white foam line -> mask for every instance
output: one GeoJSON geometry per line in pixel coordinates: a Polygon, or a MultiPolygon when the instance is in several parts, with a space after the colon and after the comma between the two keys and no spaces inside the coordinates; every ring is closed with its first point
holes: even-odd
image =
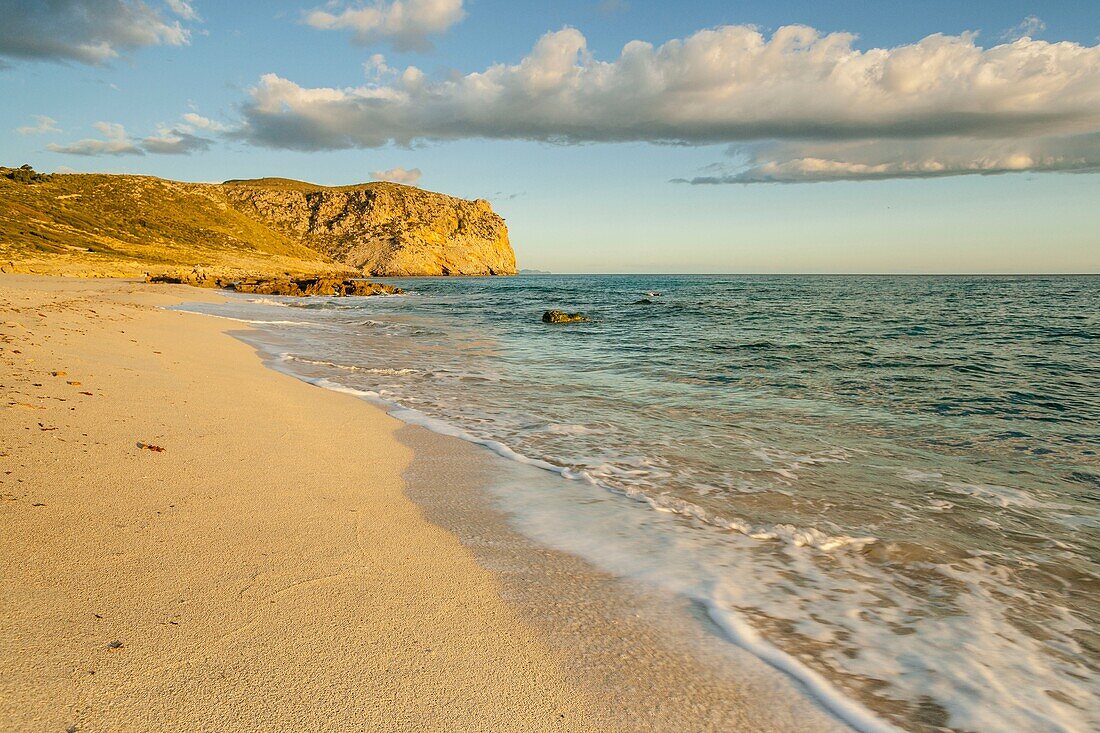
{"type": "MultiPolygon", "coordinates": [[[[877,716],[858,702],[846,696],[822,676],[789,654],[768,642],[736,612],[719,606],[714,600],[703,598],[709,614],[731,642],[791,678],[803,687],[812,698],[833,715],[860,733],[905,733],[901,729],[877,716]]],[[[623,493],[596,480],[583,471],[573,471],[539,459],[533,459],[517,452],[499,441],[479,438],[455,426],[384,398],[377,392],[347,387],[323,378],[307,378],[287,370],[289,374],[316,386],[366,399],[386,408],[389,414],[408,424],[420,426],[437,433],[486,447],[502,457],[555,473],[572,480],[581,480],[619,494],[623,493]]],[[[657,505],[648,497],[640,498],[626,493],[630,497],[650,503],[657,510],[676,511],[657,505]]],[[[286,354],[278,356],[278,361],[285,362],[286,354]]]]}
{"type": "Polygon", "coordinates": [[[309,322],[286,320],[273,320],[251,319],[240,318],[191,310],[186,310],[182,312],[192,313],[209,317],[216,318],[257,325],[293,325],[312,326],[319,325],[309,322]]]}
{"type": "Polygon", "coordinates": [[[819,674],[795,658],[765,640],[735,612],[718,606],[713,600],[702,599],[711,617],[735,644],[802,685],[810,696],[836,717],[861,733],[904,733],[901,729],[880,718],[856,701],[846,696],[819,674]]]}

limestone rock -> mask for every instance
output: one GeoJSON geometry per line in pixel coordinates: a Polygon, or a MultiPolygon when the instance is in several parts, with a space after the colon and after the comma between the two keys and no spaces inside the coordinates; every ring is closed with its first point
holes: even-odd
{"type": "Polygon", "coordinates": [[[329,188],[275,179],[262,179],[255,181],[228,181],[221,190],[235,209],[270,226],[345,265],[375,276],[504,275],[516,274],[515,256],[509,242],[506,224],[485,200],[469,201],[408,186],[382,182],[336,188],[329,188]]]}

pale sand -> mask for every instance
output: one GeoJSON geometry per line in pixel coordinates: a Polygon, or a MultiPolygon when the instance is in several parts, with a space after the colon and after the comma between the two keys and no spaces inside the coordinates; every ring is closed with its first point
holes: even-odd
{"type": "Polygon", "coordinates": [[[494,579],[452,535],[426,521],[401,491],[412,452],[393,438],[398,421],[352,397],[325,391],[265,369],[251,349],[223,332],[240,324],[153,308],[206,293],[122,283],[4,276],[0,279],[0,376],[3,398],[0,426],[0,583],[0,731],[109,731],[408,730],[487,731],[588,730],[597,728],[588,689],[568,680],[556,652],[501,599],[494,579]],[[163,453],[138,448],[139,441],[160,445],[163,453]]]}
{"type": "Polygon", "coordinates": [[[163,731],[465,731],[839,731],[847,729],[798,692],[784,676],[729,644],[688,602],[596,571],[579,559],[532,544],[512,531],[481,488],[491,479],[492,459],[472,445],[400,424],[363,400],[314,387],[265,368],[252,349],[226,333],[246,325],[155,307],[220,296],[200,290],[119,282],[0,276],[0,554],[0,730],[163,731]],[[139,441],[163,446],[163,453],[138,448],[139,441]]]}

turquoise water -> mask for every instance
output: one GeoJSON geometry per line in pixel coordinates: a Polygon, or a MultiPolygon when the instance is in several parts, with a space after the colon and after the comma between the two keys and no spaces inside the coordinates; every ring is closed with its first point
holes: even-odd
{"type": "Polygon", "coordinates": [[[514,278],[394,280],[409,296],[365,299],[239,299],[227,306],[191,306],[196,310],[260,323],[248,336],[291,373],[386,401],[404,416],[485,444],[497,453],[545,469],[543,479],[493,487],[522,529],[622,574],[635,575],[700,599],[737,642],[785,670],[858,728],[892,724],[908,730],[1085,731],[1100,724],[1100,277],[959,277],[531,276],[514,278]],[[584,311],[593,323],[551,326],[539,321],[546,308],[584,311]],[[863,711],[853,717],[839,709],[850,702],[863,711]]]}

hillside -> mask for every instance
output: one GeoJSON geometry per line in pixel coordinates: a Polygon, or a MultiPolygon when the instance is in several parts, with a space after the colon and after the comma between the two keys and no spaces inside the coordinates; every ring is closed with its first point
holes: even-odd
{"type": "Polygon", "coordinates": [[[226,182],[221,189],[230,203],[240,211],[342,263],[374,275],[496,275],[516,273],[516,264],[504,220],[483,200],[470,201],[394,183],[380,182],[330,188],[283,179],[265,179],[226,182]]]}
{"type": "Polygon", "coordinates": [[[483,201],[468,201],[386,182],[331,188],[285,179],[262,179],[211,184],[184,183],[144,176],[93,174],[36,174],[24,170],[0,168],[0,268],[24,272],[127,277],[184,270],[199,266],[216,274],[258,276],[323,274],[429,275],[452,274],[514,274],[514,259],[503,220],[483,201]]]}

